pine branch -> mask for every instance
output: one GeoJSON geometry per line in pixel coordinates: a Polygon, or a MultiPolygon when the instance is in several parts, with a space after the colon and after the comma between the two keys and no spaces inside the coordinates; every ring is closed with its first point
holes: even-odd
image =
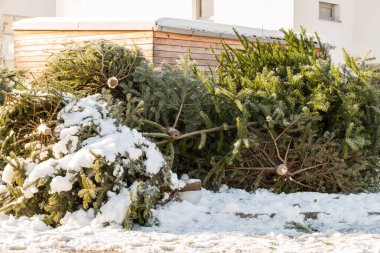
{"type": "Polygon", "coordinates": [[[327,165],[332,164],[330,163],[322,163],[324,164],[320,164],[313,166],[308,167],[306,168],[300,169],[292,173],[291,172],[291,176],[293,176],[300,173],[304,172],[308,170],[313,169],[327,165]]]}
{"type": "MultiPolygon", "coordinates": [[[[156,143],[156,145],[162,145],[172,141],[175,141],[203,134],[214,133],[214,132],[225,131],[233,129],[235,129],[238,127],[235,125],[227,125],[223,126],[206,129],[200,130],[188,133],[182,135],[178,138],[174,139],[161,141],[156,143]]],[[[247,124],[248,128],[250,126],[254,126],[260,124],[257,122],[248,122],[247,124]]]]}
{"type": "Polygon", "coordinates": [[[234,167],[230,169],[227,170],[236,170],[234,169],[241,170],[248,170],[265,171],[269,171],[274,172],[276,171],[276,167],[234,167]]]}
{"type": "Polygon", "coordinates": [[[183,106],[184,106],[185,98],[185,94],[182,98],[180,107],[179,108],[175,121],[172,127],[175,128],[177,127],[178,121],[182,112],[183,106]]]}
{"type": "Polygon", "coordinates": [[[275,138],[273,133],[272,132],[269,128],[270,127],[266,126],[265,127],[269,133],[271,137],[276,150],[277,156],[280,161],[284,163],[284,161],[281,156],[280,153],[277,143],[277,138],[275,138]]]}

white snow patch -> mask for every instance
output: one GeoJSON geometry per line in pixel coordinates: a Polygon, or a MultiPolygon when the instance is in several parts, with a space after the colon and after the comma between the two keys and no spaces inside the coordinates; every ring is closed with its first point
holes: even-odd
{"type": "Polygon", "coordinates": [[[14,176],[14,171],[13,167],[9,164],[7,164],[4,169],[2,174],[2,178],[1,178],[3,182],[10,184],[12,182],[13,174],[14,176]]]}
{"type": "Polygon", "coordinates": [[[373,203],[380,203],[380,193],[372,194],[350,194],[352,195],[311,193],[274,194],[266,190],[259,190],[253,193],[235,189],[225,189],[215,193],[206,190],[180,193],[181,202],[172,201],[154,211],[154,215],[160,225],[155,227],[142,228],[143,231],[169,232],[178,231],[182,233],[205,232],[237,232],[267,234],[275,231],[288,235],[300,235],[298,231],[284,228],[288,222],[297,222],[306,226],[310,226],[319,231],[328,233],[335,232],[359,231],[372,232],[380,232],[380,209],[373,203]],[[305,220],[305,212],[319,212],[318,220],[305,220]],[[377,209],[377,215],[370,215],[370,213],[377,209]]]}
{"type": "Polygon", "coordinates": [[[175,173],[171,172],[171,178],[170,176],[172,186],[171,188],[172,190],[176,189],[180,189],[184,187],[186,184],[188,180],[189,179],[185,180],[182,180],[186,178],[184,176],[182,176],[181,179],[178,179],[178,175],[175,173]]]}
{"type": "Polygon", "coordinates": [[[35,166],[29,174],[29,175],[26,180],[25,179],[24,185],[27,185],[40,178],[54,174],[55,170],[55,165],[56,167],[57,163],[54,159],[50,159],[48,160],[43,162],[35,166]]]}
{"type": "Polygon", "coordinates": [[[7,187],[4,185],[0,185],[0,194],[8,192],[7,191],[7,187]]]}
{"type": "Polygon", "coordinates": [[[37,132],[38,134],[47,135],[51,134],[51,129],[45,124],[43,123],[39,125],[37,129],[37,132]]]}
{"type": "Polygon", "coordinates": [[[65,177],[59,176],[54,177],[51,182],[50,185],[50,192],[52,193],[56,193],[70,191],[72,188],[72,184],[70,181],[70,180],[72,176],[71,174],[67,174],[65,177]]]}
{"type": "MultiPolygon", "coordinates": [[[[259,190],[254,193],[231,189],[225,189],[216,193],[204,190],[179,194],[182,201],[173,201],[166,205],[155,210],[153,220],[158,219],[159,225],[148,227],[136,227],[134,231],[127,231],[115,224],[105,227],[99,225],[99,220],[93,216],[93,210],[81,210],[68,214],[61,220],[62,226],[52,230],[43,224],[39,216],[17,219],[12,216],[0,215],[0,252],[10,252],[12,248],[20,252],[50,252],[85,251],[148,252],[275,252],[380,252],[380,215],[368,213],[379,211],[380,193],[351,195],[310,193],[274,194],[264,190],[259,190]],[[320,232],[309,234],[286,228],[286,222],[297,221],[304,226],[309,225],[320,232]],[[317,220],[305,220],[301,213],[311,211],[326,212],[319,215],[317,220]],[[256,217],[240,217],[237,213],[246,214],[260,214],[256,217]],[[271,218],[266,214],[277,213],[271,218]]],[[[103,218],[116,221],[126,214],[121,212],[115,216],[111,212],[112,208],[125,207],[129,189],[123,189],[124,198],[118,200],[117,195],[113,195],[107,207],[103,209],[103,218]]]]}
{"type": "Polygon", "coordinates": [[[63,135],[63,136],[59,142],[53,145],[54,156],[57,158],[59,158],[64,155],[74,152],[77,148],[78,143],[79,139],[77,136],[63,135]]]}
{"type": "Polygon", "coordinates": [[[55,132],[59,132],[60,139],[64,139],[71,136],[76,135],[79,130],[79,127],[77,126],[72,126],[64,128],[63,124],[55,129],[55,132]]]}
{"type": "Polygon", "coordinates": [[[157,174],[162,166],[164,166],[165,162],[164,158],[155,145],[151,145],[147,148],[144,148],[145,153],[146,151],[147,160],[144,161],[145,167],[146,165],[147,172],[153,174],[157,174]]]}
{"type": "Polygon", "coordinates": [[[89,226],[93,220],[94,218],[94,214],[93,209],[89,209],[88,211],[85,211],[82,209],[72,213],[68,212],[60,221],[63,226],[63,227],[68,226],[68,227],[73,226],[82,227],[89,226]]]}
{"type": "Polygon", "coordinates": [[[107,222],[114,222],[118,224],[121,224],[124,220],[126,216],[128,208],[131,202],[130,197],[130,189],[126,188],[125,188],[121,190],[119,194],[113,196],[101,207],[100,212],[101,212],[96,218],[98,221],[102,223],[107,222]]]}

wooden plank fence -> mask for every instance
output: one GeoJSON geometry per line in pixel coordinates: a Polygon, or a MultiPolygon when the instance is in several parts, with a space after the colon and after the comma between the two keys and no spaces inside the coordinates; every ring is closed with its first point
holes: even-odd
{"type": "Polygon", "coordinates": [[[221,53],[223,41],[234,47],[239,47],[241,43],[236,39],[226,39],[168,32],[146,31],[66,31],[43,31],[15,30],[15,67],[20,68],[25,68],[37,75],[42,71],[49,59],[62,50],[68,47],[78,43],[102,39],[109,40],[130,48],[134,45],[140,48],[145,57],[151,62],[156,65],[163,63],[174,64],[187,53],[202,67],[217,67],[217,62],[210,48],[211,46],[217,55],[221,53]]]}

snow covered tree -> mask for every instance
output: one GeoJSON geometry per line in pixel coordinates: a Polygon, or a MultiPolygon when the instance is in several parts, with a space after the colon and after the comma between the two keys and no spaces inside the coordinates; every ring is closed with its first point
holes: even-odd
{"type": "Polygon", "coordinates": [[[77,100],[74,96],[67,94],[59,96],[48,93],[36,92],[32,90],[22,91],[16,90],[6,96],[14,96],[11,102],[5,104],[2,116],[5,120],[0,123],[5,139],[2,144],[0,171],[0,211],[9,214],[31,216],[37,214],[42,214],[46,223],[53,226],[59,225],[62,218],[76,212],[86,212],[101,224],[117,223],[130,227],[136,223],[143,225],[149,222],[151,210],[164,196],[164,192],[171,192],[180,185],[176,175],[172,173],[164,157],[154,143],[143,137],[141,133],[124,125],[120,124],[113,118],[107,103],[100,93],[77,100]],[[24,107],[35,112],[26,116],[24,107]],[[43,123],[34,125],[35,118],[41,119],[43,123]]]}

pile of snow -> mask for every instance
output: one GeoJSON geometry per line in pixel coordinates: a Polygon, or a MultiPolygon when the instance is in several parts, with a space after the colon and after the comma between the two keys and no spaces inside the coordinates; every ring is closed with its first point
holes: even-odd
{"type": "Polygon", "coordinates": [[[171,202],[153,212],[160,226],[143,228],[144,231],[171,232],[175,230],[182,233],[203,232],[239,232],[261,234],[265,234],[273,232],[289,235],[300,235],[300,231],[291,228],[291,222],[297,223],[314,230],[326,233],[362,231],[376,233],[380,233],[380,193],[372,194],[352,194],[348,195],[338,194],[324,194],[312,192],[304,192],[288,194],[275,194],[265,190],[258,190],[252,194],[242,190],[225,188],[216,193],[204,190],[197,192],[186,192],[181,194],[181,202],[171,202]],[[318,219],[308,218],[307,213],[314,213],[318,219]]]}
{"type": "Polygon", "coordinates": [[[218,192],[205,191],[181,193],[178,201],[173,201],[155,210],[153,220],[157,219],[157,225],[150,227],[138,227],[133,231],[126,231],[116,224],[106,227],[92,221],[94,217],[83,211],[67,215],[63,220],[63,226],[53,229],[44,225],[39,216],[16,219],[11,216],[0,216],[0,252],[11,252],[16,249],[20,252],[61,252],[82,251],[139,252],[328,252],[380,252],[380,193],[351,195],[310,193],[274,194],[264,190],[259,190],[254,193],[231,189],[224,189],[218,192]],[[288,222],[293,221],[315,228],[319,232],[308,234],[287,227],[288,222]],[[306,220],[302,212],[320,212],[317,220],[306,220]],[[267,214],[273,213],[277,214],[271,217],[267,214]]]}

